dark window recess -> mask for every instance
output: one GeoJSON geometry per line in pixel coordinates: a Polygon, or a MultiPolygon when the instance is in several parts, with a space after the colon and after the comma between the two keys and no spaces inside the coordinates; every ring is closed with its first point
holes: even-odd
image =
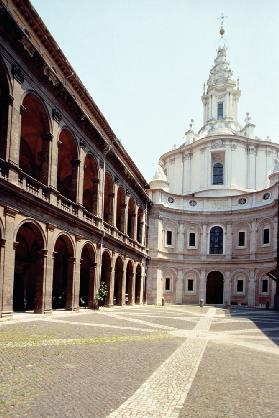
{"type": "Polygon", "coordinates": [[[172,245],[172,231],[167,231],[167,245],[172,245]]]}
{"type": "Polygon", "coordinates": [[[189,235],[189,246],[191,247],[195,247],[196,243],[195,237],[195,233],[190,232],[189,235]]]}
{"type": "Polygon", "coordinates": [[[239,234],[239,244],[237,245],[241,246],[245,246],[245,233],[244,231],[240,231],[239,234]]]}
{"type": "Polygon", "coordinates": [[[214,227],[210,229],[210,254],[223,254],[223,230],[221,227],[217,226],[214,227]]]}
{"type": "Polygon", "coordinates": [[[167,291],[171,290],[170,283],[171,285],[170,278],[166,278],[165,281],[165,290],[167,291]]]}
{"type": "Polygon", "coordinates": [[[263,293],[267,293],[268,291],[268,281],[267,279],[263,279],[262,282],[262,291],[263,293]]]}
{"type": "Polygon", "coordinates": [[[263,230],[263,244],[269,244],[270,240],[270,232],[269,228],[267,228],[263,230]]]}
{"type": "Polygon", "coordinates": [[[215,163],[213,166],[213,185],[223,184],[223,164],[219,163],[215,163]]]}
{"type": "Polygon", "coordinates": [[[241,279],[242,280],[237,280],[237,292],[243,292],[243,280],[241,279]]]}
{"type": "Polygon", "coordinates": [[[217,118],[219,119],[223,119],[223,102],[218,102],[217,114],[217,118]]]}
{"type": "Polygon", "coordinates": [[[188,279],[188,289],[186,290],[191,291],[195,290],[194,289],[194,280],[192,279],[188,279]]]}

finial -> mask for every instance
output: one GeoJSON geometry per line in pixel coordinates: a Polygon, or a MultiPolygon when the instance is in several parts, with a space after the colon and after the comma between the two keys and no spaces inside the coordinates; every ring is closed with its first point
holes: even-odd
{"type": "Polygon", "coordinates": [[[219,20],[220,20],[221,23],[219,33],[221,37],[221,39],[222,39],[225,32],[223,25],[224,21],[224,19],[228,17],[229,16],[226,16],[222,13],[220,17],[216,19],[219,20]]]}
{"type": "Polygon", "coordinates": [[[246,112],[246,115],[245,122],[247,126],[249,124],[251,120],[250,113],[248,112],[246,112]]]}
{"type": "Polygon", "coordinates": [[[193,124],[194,123],[194,119],[191,119],[190,122],[189,126],[190,130],[192,130],[193,124]]]}
{"type": "Polygon", "coordinates": [[[203,95],[205,95],[206,89],[206,85],[207,84],[203,83],[203,95]]]}
{"type": "Polygon", "coordinates": [[[237,79],[237,89],[239,89],[239,76],[237,79]]]}

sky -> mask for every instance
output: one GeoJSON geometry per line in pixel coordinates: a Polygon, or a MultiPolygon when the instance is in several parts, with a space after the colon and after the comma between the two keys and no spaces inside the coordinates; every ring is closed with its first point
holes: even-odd
{"type": "Polygon", "coordinates": [[[148,181],[153,177],[160,155],[170,150],[175,143],[179,147],[184,141],[184,132],[188,129],[190,120],[194,119],[194,128],[197,132],[202,125],[202,104],[201,99],[203,84],[207,79],[216,55],[220,22],[217,18],[223,13],[228,17],[224,20],[225,36],[228,50],[227,54],[235,80],[239,76],[241,95],[239,105],[239,123],[243,123],[246,112],[250,112],[252,122],[256,124],[255,135],[264,139],[268,136],[275,142],[279,142],[279,109],[277,99],[279,95],[279,0],[209,0],[79,0],[30,0],[60,47],[129,154],[148,181]]]}

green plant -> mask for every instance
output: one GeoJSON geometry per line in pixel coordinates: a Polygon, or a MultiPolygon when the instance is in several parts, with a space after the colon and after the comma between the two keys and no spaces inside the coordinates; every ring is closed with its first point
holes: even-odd
{"type": "Polygon", "coordinates": [[[96,295],[96,300],[99,302],[104,302],[105,300],[105,298],[108,292],[107,288],[107,284],[106,286],[105,282],[101,282],[100,285],[100,286],[96,295]]]}

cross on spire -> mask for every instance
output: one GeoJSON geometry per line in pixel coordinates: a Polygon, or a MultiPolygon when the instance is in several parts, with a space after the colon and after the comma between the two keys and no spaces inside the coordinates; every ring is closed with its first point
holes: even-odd
{"type": "Polygon", "coordinates": [[[217,18],[217,20],[220,20],[220,30],[219,32],[221,36],[222,39],[223,37],[223,36],[225,32],[225,31],[223,27],[224,23],[224,19],[229,17],[227,16],[226,16],[222,13],[220,17],[217,18]]]}

